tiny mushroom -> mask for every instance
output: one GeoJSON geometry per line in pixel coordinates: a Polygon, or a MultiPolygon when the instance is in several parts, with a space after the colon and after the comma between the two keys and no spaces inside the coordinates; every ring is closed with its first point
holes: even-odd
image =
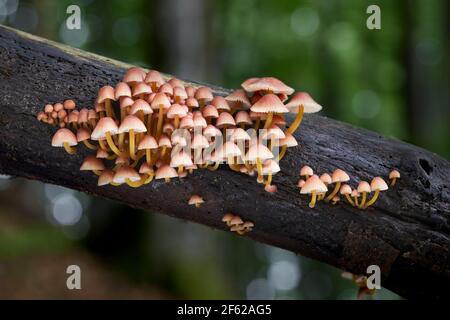
{"type": "Polygon", "coordinates": [[[94,155],[88,155],[84,160],[80,168],[80,171],[91,171],[95,173],[96,175],[100,176],[103,170],[105,170],[105,167],[101,159],[96,158],[94,155]]]}
{"type": "Polygon", "coordinates": [[[202,203],[204,203],[204,201],[202,197],[197,195],[192,195],[190,199],[189,200],[188,204],[191,205],[195,205],[196,208],[199,208],[202,203]]]}
{"type": "Polygon", "coordinates": [[[128,115],[121,123],[117,133],[121,134],[128,133],[129,135],[129,153],[132,160],[137,160],[137,156],[135,153],[135,145],[136,141],[135,137],[135,133],[146,133],[147,129],[143,122],[137,117],[132,115],[128,115]]]}
{"type": "Polygon", "coordinates": [[[307,179],[314,174],[313,169],[310,167],[306,165],[304,166],[300,169],[300,175],[301,177],[304,176],[306,180],[307,179]]]}
{"type": "Polygon", "coordinates": [[[389,175],[389,180],[391,180],[390,185],[391,187],[395,185],[396,184],[396,180],[400,178],[400,172],[397,170],[392,170],[389,175]]]}
{"type": "Polygon", "coordinates": [[[379,195],[380,191],[384,191],[388,189],[388,186],[384,180],[380,177],[374,177],[371,182],[370,187],[371,187],[371,191],[374,191],[375,192],[372,198],[368,201],[364,207],[364,209],[365,209],[374,204],[377,199],[379,195]]]}
{"type": "Polygon", "coordinates": [[[355,204],[352,199],[351,197],[352,193],[352,188],[347,184],[343,184],[340,189],[340,194],[345,196],[348,202],[353,206],[355,206],[355,204]]]}
{"type": "Polygon", "coordinates": [[[223,216],[222,221],[223,222],[225,222],[229,228],[231,225],[231,221],[234,217],[234,215],[230,213],[227,213],[223,216]]]}
{"type": "Polygon", "coordinates": [[[251,111],[259,113],[263,113],[267,114],[266,123],[265,121],[264,129],[268,129],[272,123],[273,115],[275,114],[288,113],[289,111],[277,96],[273,94],[267,94],[260,99],[251,107],[251,111]]]}
{"type": "Polygon", "coordinates": [[[64,128],[60,128],[54,135],[52,139],[52,146],[55,147],[64,147],[67,153],[71,154],[75,154],[76,153],[76,149],[71,147],[78,145],[77,144],[77,139],[74,133],[68,129],[64,128]]]}
{"type": "Polygon", "coordinates": [[[312,175],[312,176],[308,178],[303,186],[300,191],[301,194],[311,194],[311,200],[309,204],[309,208],[314,208],[316,202],[317,194],[324,193],[328,192],[327,186],[321,181],[317,175],[312,175]]]}
{"type": "Polygon", "coordinates": [[[173,168],[168,165],[161,165],[156,172],[155,180],[156,179],[165,179],[166,184],[167,183],[171,181],[169,180],[172,178],[178,177],[177,171],[173,168]]]}
{"type": "Polygon", "coordinates": [[[361,204],[360,202],[359,207],[359,208],[363,209],[366,202],[367,193],[369,193],[371,192],[371,188],[368,182],[364,181],[360,181],[357,187],[357,192],[361,194],[362,194],[361,204]]]}
{"type": "Polygon", "coordinates": [[[297,114],[295,120],[287,130],[287,132],[293,134],[300,124],[302,120],[304,113],[314,113],[318,112],[323,108],[318,103],[314,101],[308,93],[302,92],[294,94],[294,95],[286,106],[290,111],[297,114]]]}
{"type": "Polygon", "coordinates": [[[332,182],[336,184],[334,189],[325,199],[326,202],[330,201],[339,191],[342,182],[346,182],[350,180],[350,178],[347,173],[340,169],[337,169],[333,172],[332,177],[332,182]]]}

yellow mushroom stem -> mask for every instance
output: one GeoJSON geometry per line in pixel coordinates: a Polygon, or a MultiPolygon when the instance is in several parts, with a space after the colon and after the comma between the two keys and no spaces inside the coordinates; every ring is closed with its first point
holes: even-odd
{"type": "Polygon", "coordinates": [[[168,183],[172,180],[169,178],[165,178],[165,182],[168,183]]]}
{"type": "Polygon", "coordinates": [[[240,125],[241,130],[242,129],[245,129],[245,124],[243,121],[240,125]]]}
{"type": "Polygon", "coordinates": [[[151,165],[151,160],[152,162],[151,155],[151,149],[146,149],[145,151],[146,157],[146,161],[148,165],[151,165]]]}
{"type": "Polygon", "coordinates": [[[285,145],[283,145],[279,154],[278,154],[276,159],[274,160],[277,162],[279,162],[284,156],[286,152],[287,148],[287,146],[285,145]]]}
{"type": "Polygon", "coordinates": [[[122,108],[120,109],[121,121],[123,121],[127,115],[127,111],[126,109],[128,108],[122,108]]]}
{"type": "Polygon", "coordinates": [[[163,107],[161,104],[159,107],[158,120],[156,130],[156,136],[158,139],[161,133],[163,122],[164,115],[163,111],[163,107]]]}
{"type": "Polygon", "coordinates": [[[397,178],[393,177],[395,178],[392,178],[392,180],[390,184],[391,187],[395,185],[396,183],[397,178]]]}
{"type": "Polygon", "coordinates": [[[235,164],[235,162],[233,156],[228,156],[228,164],[230,168],[234,171],[240,171],[240,166],[235,164]]]}
{"type": "Polygon", "coordinates": [[[174,128],[177,129],[179,125],[179,119],[180,121],[179,115],[175,115],[174,122],[174,128]]]}
{"type": "Polygon", "coordinates": [[[63,146],[67,153],[71,154],[75,154],[76,152],[76,148],[72,148],[66,141],[65,143],[64,141],[63,146]]]}
{"type": "Polygon", "coordinates": [[[258,131],[260,124],[260,122],[261,120],[259,116],[256,120],[254,130],[255,128],[256,133],[258,131]]]}
{"type": "Polygon", "coordinates": [[[111,185],[115,186],[119,186],[122,184],[118,183],[110,182],[111,185]]]}
{"type": "Polygon", "coordinates": [[[127,185],[131,187],[136,188],[141,186],[145,183],[146,179],[145,177],[140,177],[142,178],[138,181],[132,181],[128,179],[126,179],[126,181],[127,185]]]}
{"type": "Polygon", "coordinates": [[[129,132],[129,151],[131,159],[136,160],[137,158],[136,154],[135,153],[135,134],[133,129],[132,128],[129,132]]]}
{"type": "Polygon", "coordinates": [[[152,131],[152,114],[148,114],[147,117],[147,131],[150,135],[152,131]]]}
{"type": "Polygon", "coordinates": [[[267,186],[270,186],[272,181],[272,173],[270,170],[267,177],[267,181],[266,179],[265,184],[267,186]]]}
{"type": "Polygon", "coordinates": [[[358,196],[354,196],[353,198],[355,203],[355,206],[358,207],[359,206],[359,202],[358,198],[360,198],[358,196]]]}
{"type": "Polygon", "coordinates": [[[319,193],[318,195],[318,199],[316,200],[320,200],[319,201],[324,199],[325,195],[325,193],[319,193]]]}
{"type": "Polygon", "coordinates": [[[348,202],[353,206],[355,206],[355,204],[351,198],[352,197],[348,194],[345,194],[345,196],[348,202]]]}
{"type": "Polygon", "coordinates": [[[340,188],[341,184],[341,183],[339,180],[338,183],[337,181],[334,189],[330,195],[325,198],[325,201],[328,202],[337,194],[340,188]]]}
{"type": "Polygon", "coordinates": [[[380,191],[381,190],[377,189],[374,194],[372,198],[368,201],[364,207],[364,209],[365,209],[374,204],[376,201],[379,195],[380,191]]]}
{"type": "Polygon", "coordinates": [[[178,168],[178,173],[180,176],[183,172],[183,168],[184,169],[183,165],[179,165],[178,168]]]}
{"type": "Polygon", "coordinates": [[[224,137],[226,137],[226,133],[227,125],[223,125],[222,131],[224,132],[222,133],[224,137]]]}
{"type": "Polygon", "coordinates": [[[115,116],[114,111],[113,111],[111,103],[111,100],[107,99],[106,101],[105,99],[105,107],[107,116],[113,118],[114,120],[115,116]]]}
{"type": "Polygon", "coordinates": [[[152,173],[150,174],[148,174],[148,176],[145,180],[144,184],[150,184],[148,183],[152,182],[153,178],[154,178],[154,174],[152,173]]]}
{"type": "Polygon", "coordinates": [[[269,112],[265,121],[265,124],[263,129],[268,129],[270,126],[272,122],[273,116],[273,112],[269,112]]]}
{"type": "Polygon", "coordinates": [[[300,105],[298,112],[294,121],[291,125],[287,130],[288,133],[293,134],[296,130],[300,124],[302,120],[304,113],[304,106],[302,105],[300,105]]]}
{"type": "Polygon", "coordinates": [[[364,208],[365,202],[366,204],[367,192],[363,192],[362,194],[362,198],[361,202],[359,206],[359,208],[362,208],[360,209],[364,208]]]}
{"type": "Polygon", "coordinates": [[[99,170],[93,170],[93,173],[97,175],[98,176],[99,176],[103,173],[99,170]]]}
{"type": "Polygon", "coordinates": [[[101,149],[105,151],[108,151],[108,147],[105,143],[105,140],[99,140],[99,144],[101,149]]]}
{"type": "Polygon", "coordinates": [[[214,165],[215,166],[209,167],[208,168],[209,170],[214,171],[218,169],[220,165],[220,162],[218,161],[216,161],[214,165]]]}
{"type": "Polygon", "coordinates": [[[257,177],[257,181],[258,183],[262,183],[264,181],[262,173],[262,164],[260,159],[258,158],[256,158],[256,163],[258,175],[257,177]]]}
{"type": "Polygon", "coordinates": [[[90,143],[88,139],[84,140],[83,141],[84,145],[88,148],[92,150],[97,150],[98,148],[97,146],[91,143],[90,143]]]}
{"type": "Polygon", "coordinates": [[[110,133],[111,132],[106,132],[106,140],[110,149],[117,155],[120,156],[121,152],[120,151],[115,144],[110,133]]]}
{"type": "Polygon", "coordinates": [[[316,201],[317,195],[316,191],[312,191],[311,196],[311,200],[309,204],[310,209],[311,208],[314,208],[316,201]]]}

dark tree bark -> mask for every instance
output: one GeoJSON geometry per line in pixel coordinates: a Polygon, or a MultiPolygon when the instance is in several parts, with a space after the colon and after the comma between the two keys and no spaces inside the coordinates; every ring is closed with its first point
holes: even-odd
{"type": "MultiPolygon", "coordinates": [[[[35,115],[47,103],[54,103],[70,98],[75,99],[80,107],[92,107],[99,86],[118,82],[127,65],[41,39],[0,26],[0,172],[65,186],[91,194],[121,201],[131,206],[159,212],[227,231],[220,218],[228,211],[255,223],[255,229],[247,235],[256,240],[296,252],[357,274],[364,274],[369,265],[375,264],[381,266],[383,286],[405,297],[414,298],[424,297],[439,298],[449,297],[450,280],[450,241],[449,237],[450,197],[449,188],[450,164],[438,156],[417,147],[321,116],[306,116],[296,136],[300,147],[290,149],[281,163],[282,171],[273,178],[279,192],[270,195],[251,177],[235,173],[222,166],[218,171],[200,170],[182,180],[176,179],[168,184],[156,181],[145,187],[134,189],[124,186],[97,187],[95,175],[79,171],[79,167],[87,151],[80,147],[77,155],[71,157],[63,151],[50,146],[51,137],[56,129],[37,121],[35,115]],[[343,168],[353,179],[353,185],[360,179],[368,180],[377,175],[386,177],[392,168],[398,168],[402,175],[396,186],[381,195],[381,199],[369,210],[358,210],[342,203],[335,206],[321,202],[313,209],[308,208],[306,197],[300,195],[296,186],[299,168],[307,163],[318,172],[331,172],[336,168],[343,168]],[[187,201],[193,193],[202,195],[207,202],[199,209],[187,205],[187,201]]],[[[226,89],[214,88],[217,94],[226,94],[226,89]]]]}

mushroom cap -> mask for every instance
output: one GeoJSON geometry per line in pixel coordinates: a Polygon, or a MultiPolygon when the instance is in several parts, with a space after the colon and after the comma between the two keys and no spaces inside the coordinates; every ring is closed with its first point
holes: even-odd
{"type": "Polygon", "coordinates": [[[195,96],[196,88],[195,88],[191,86],[186,86],[185,89],[188,96],[189,97],[193,97],[195,96]]]}
{"type": "Polygon", "coordinates": [[[214,99],[211,89],[207,87],[201,87],[196,90],[194,98],[195,97],[197,100],[210,101],[214,99]]]}
{"type": "Polygon", "coordinates": [[[290,112],[295,113],[297,113],[300,106],[303,105],[304,109],[304,113],[314,113],[319,112],[322,108],[323,107],[316,102],[315,102],[309,94],[305,92],[299,92],[295,94],[294,94],[292,98],[290,100],[286,105],[290,112]]]}
{"type": "Polygon", "coordinates": [[[261,78],[251,78],[242,83],[241,85],[245,91],[249,92],[264,91],[270,91],[276,94],[283,93],[290,95],[294,92],[294,89],[290,87],[285,84],[280,80],[274,77],[263,77],[261,78]]]}
{"type": "Polygon", "coordinates": [[[243,111],[239,111],[235,116],[235,120],[236,124],[242,124],[240,123],[248,124],[252,124],[252,121],[248,112],[241,110],[243,111]]]}
{"type": "Polygon", "coordinates": [[[79,113],[78,116],[78,123],[80,123],[80,124],[88,122],[88,118],[89,110],[86,108],[82,108],[79,113]]]}
{"type": "Polygon", "coordinates": [[[317,175],[312,175],[312,176],[308,178],[303,186],[300,191],[301,194],[309,194],[313,192],[321,193],[329,191],[326,185],[321,181],[317,175]]]}
{"type": "Polygon", "coordinates": [[[172,167],[185,166],[189,166],[193,164],[191,157],[191,155],[186,152],[182,150],[181,151],[172,153],[171,157],[170,166],[172,167]]]}
{"type": "Polygon", "coordinates": [[[288,110],[277,96],[273,94],[268,94],[266,95],[265,95],[261,98],[254,104],[252,106],[249,110],[259,113],[267,113],[271,112],[276,113],[286,113],[290,111],[288,110]]]}
{"type": "Polygon", "coordinates": [[[206,137],[199,133],[198,133],[196,134],[195,134],[192,140],[191,147],[193,149],[202,149],[207,148],[209,147],[209,143],[206,137]]]}
{"type": "Polygon", "coordinates": [[[148,94],[152,93],[152,91],[151,87],[144,82],[138,82],[134,87],[132,91],[132,96],[134,97],[138,96],[142,94],[148,94]]]}
{"type": "Polygon", "coordinates": [[[226,100],[234,106],[239,106],[244,109],[249,109],[251,105],[251,104],[244,90],[240,89],[234,91],[226,97],[225,98],[226,100]]]}
{"type": "Polygon", "coordinates": [[[204,203],[204,201],[202,197],[197,195],[192,195],[188,202],[189,205],[193,205],[197,204],[204,203]]]}
{"type": "Polygon", "coordinates": [[[300,169],[300,176],[312,176],[314,173],[313,169],[310,167],[306,165],[304,166],[300,169]]]}
{"type": "Polygon", "coordinates": [[[94,155],[88,155],[84,160],[80,168],[80,171],[91,171],[96,170],[101,171],[105,169],[105,167],[101,159],[96,158],[94,155]]]}
{"type": "Polygon", "coordinates": [[[65,100],[63,103],[63,105],[64,109],[69,110],[74,110],[76,106],[76,104],[73,100],[69,99],[70,100],[65,100]]]}
{"type": "Polygon", "coordinates": [[[115,161],[115,164],[118,165],[118,164],[122,165],[129,164],[129,161],[130,159],[126,153],[123,153],[117,157],[115,161]]]}
{"type": "Polygon", "coordinates": [[[168,136],[166,135],[161,135],[158,141],[158,146],[160,147],[164,147],[171,148],[172,146],[172,144],[168,136]]]}
{"type": "Polygon", "coordinates": [[[265,191],[269,193],[276,193],[277,191],[278,190],[276,185],[271,184],[271,185],[266,184],[264,188],[265,191]]]}
{"type": "Polygon", "coordinates": [[[100,159],[107,158],[109,155],[107,151],[100,148],[97,149],[96,157],[100,159]]]}
{"type": "Polygon", "coordinates": [[[125,183],[127,179],[133,182],[135,182],[141,180],[141,176],[137,173],[135,169],[125,166],[127,167],[122,167],[118,168],[114,176],[113,181],[114,183],[118,183],[120,184],[125,183]]]}
{"type": "Polygon", "coordinates": [[[64,128],[60,128],[53,136],[52,141],[52,146],[55,147],[63,147],[65,142],[66,143],[70,146],[76,146],[77,144],[77,139],[74,133],[68,129],[64,128]]]}
{"type": "Polygon", "coordinates": [[[102,103],[107,100],[115,100],[115,95],[114,88],[111,86],[108,85],[101,88],[100,89],[98,94],[97,103],[102,103]]]}
{"type": "Polygon", "coordinates": [[[68,116],[68,123],[76,123],[78,122],[79,112],[76,110],[72,111],[68,116]]]}
{"type": "Polygon", "coordinates": [[[181,118],[187,115],[187,113],[184,107],[179,104],[175,103],[176,104],[172,104],[170,108],[168,109],[167,114],[167,118],[172,119],[176,117],[177,116],[181,118]]]}
{"type": "Polygon", "coordinates": [[[86,128],[79,128],[77,131],[76,138],[77,136],[77,141],[80,142],[90,139],[91,135],[90,131],[86,128]]]}
{"type": "Polygon", "coordinates": [[[370,185],[372,191],[381,190],[379,191],[384,191],[388,189],[388,186],[384,180],[380,177],[374,177],[371,182],[370,185]]]}
{"type": "Polygon", "coordinates": [[[146,76],[146,72],[142,69],[137,67],[133,67],[129,69],[128,69],[123,78],[123,82],[125,82],[129,84],[133,83],[145,81],[144,80],[146,76]]]}
{"type": "Polygon", "coordinates": [[[399,171],[395,170],[392,170],[389,175],[389,179],[400,178],[400,174],[399,171]]]}
{"type": "Polygon", "coordinates": [[[230,137],[230,140],[233,141],[248,141],[252,138],[250,136],[244,129],[240,128],[235,128],[233,131],[233,132],[230,137]]]}
{"type": "Polygon", "coordinates": [[[172,96],[173,94],[173,88],[169,83],[165,83],[159,87],[158,92],[158,93],[162,93],[168,96],[172,96]]]}
{"type": "Polygon", "coordinates": [[[153,173],[153,169],[147,162],[143,162],[141,166],[140,167],[139,172],[140,174],[144,174],[153,173]]]}
{"type": "Polygon", "coordinates": [[[364,181],[360,181],[357,187],[357,191],[360,193],[365,192],[371,192],[371,188],[368,182],[364,181]]]}
{"type": "Polygon", "coordinates": [[[142,99],[137,99],[132,105],[129,113],[133,115],[140,111],[144,113],[142,114],[149,114],[153,113],[153,111],[149,104],[144,100],[142,99]]]}
{"type": "Polygon", "coordinates": [[[169,98],[163,93],[157,93],[153,99],[151,105],[152,109],[159,109],[162,105],[163,109],[168,109],[171,105],[169,98]]]}
{"type": "Polygon", "coordinates": [[[62,103],[56,103],[53,108],[53,111],[58,112],[64,109],[64,107],[62,103]]]}
{"type": "Polygon", "coordinates": [[[169,135],[175,130],[174,126],[170,123],[165,123],[163,126],[163,132],[169,135]]]}
{"type": "Polygon", "coordinates": [[[207,117],[214,118],[218,118],[219,116],[218,110],[217,110],[215,106],[211,105],[207,105],[203,110],[203,115],[206,119],[207,117]]]}
{"type": "Polygon", "coordinates": [[[119,129],[118,128],[118,133],[126,133],[130,131],[130,130],[134,130],[135,133],[142,133],[147,131],[147,129],[145,125],[140,119],[133,115],[129,115],[125,117],[125,118],[121,123],[119,129]]]}
{"type": "Polygon", "coordinates": [[[250,229],[254,227],[254,223],[249,221],[247,221],[243,223],[243,227],[247,229],[250,229]]]}
{"type": "Polygon", "coordinates": [[[231,220],[230,221],[230,225],[234,226],[243,224],[243,220],[238,216],[233,216],[231,220]]]}
{"type": "Polygon", "coordinates": [[[143,139],[139,142],[138,146],[138,150],[152,149],[156,149],[159,147],[157,142],[155,138],[152,136],[148,134],[146,134],[143,139]]]}
{"type": "Polygon", "coordinates": [[[118,99],[120,100],[119,101],[120,109],[122,109],[130,107],[134,104],[135,101],[132,98],[128,97],[122,97],[118,99]]]}
{"type": "Polygon", "coordinates": [[[203,135],[208,138],[222,136],[222,132],[217,128],[214,126],[210,124],[203,130],[203,135]]]}
{"type": "Polygon", "coordinates": [[[299,179],[297,185],[297,187],[301,188],[305,184],[305,180],[301,179],[299,179]]]}
{"type": "Polygon", "coordinates": [[[262,171],[263,175],[267,175],[270,173],[274,174],[279,172],[281,170],[279,164],[274,160],[266,160],[263,165],[262,171]]]}
{"type": "Polygon", "coordinates": [[[177,171],[173,168],[167,165],[161,165],[156,172],[156,174],[155,179],[159,179],[170,178],[178,177],[177,171]]]}
{"type": "Polygon", "coordinates": [[[231,141],[226,141],[217,151],[217,156],[222,159],[224,158],[231,157],[241,156],[241,151],[237,145],[231,141]]]}
{"type": "Polygon", "coordinates": [[[355,188],[353,191],[352,189],[351,196],[354,197],[359,197],[360,195],[360,194],[355,188]]]}
{"type": "MultiPolygon", "coordinates": [[[[298,143],[294,136],[293,135],[289,133],[285,133],[285,137],[283,139],[279,140],[278,144],[281,146],[292,147],[294,147],[298,145],[298,143]]],[[[275,145],[277,145],[276,143],[275,145]]]]}
{"type": "Polygon", "coordinates": [[[176,87],[180,87],[184,88],[184,83],[180,79],[173,77],[174,78],[170,78],[167,82],[168,83],[174,88],[176,87]]]}
{"type": "Polygon", "coordinates": [[[230,113],[226,112],[222,112],[219,116],[216,121],[216,127],[220,128],[226,125],[230,125],[233,126],[235,125],[235,121],[233,117],[230,113]]]}
{"type": "Polygon", "coordinates": [[[350,180],[350,178],[346,172],[340,169],[337,169],[333,172],[332,177],[332,181],[333,183],[340,182],[345,182],[350,180]]]}
{"type": "Polygon", "coordinates": [[[346,195],[344,194],[350,194],[352,193],[352,189],[350,185],[346,184],[343,184],[340,189],[340,194],[346,195]]]}
{"type": "Polygon", "coordinates": [[[46,113],[50,113],[54,111],[54,109],[53,105],[49,104],[47,104],[46,106],[45,104],[44,111],[46,113]]]}
{"type": "Polygon", "coordinates": [[[160,73],[161,72],[159,72],[155,70],[149,70],[145,77],[144,81],[147,83],[156,84],[159,86],[160,85],[164,84],[165,81],[164,80],[160,73]]]}
{"type": "Polygon", "coordinates": [[[210,103],[212,105],[216,107],[218,109],[216,110],[221,110],[230,111],[230,108],[226,99],[220,96],[215,96],[210,103]]]}
{"type": "Polygon", "coordinates": [[[108,132],[112,135],[113,135],[117,134],[119,129],[115,121],[110,117],[102,117],[98,122],[94,130],[91,134],[91,139],[94,140],[102,140],[106,138],[106,133],[108,132]]]}
{"type": "Polygon", "coordinates": [[[187,102],[185,102],[187,106],[191,108],[195,108],[199,107],[199,105],[198,100],[193,97],[189,97],[186,101],[187,102]]]}
{"type": "Polygon", "coordinates": [[[199,114],[194,115],[193,120],[193,127],[196,128],[202,128],[202,129],[207,127],[207,123],[205,118],[204,118],[200,112],[197,113],[199,114]]]}
{"type": "Polygon", "coordinates": [[[173,96],[181,99],[184,100],[188,98],[188,96],[184,87],[178,86],[174,86],[173,91],[173,96]]]}
{"type": "Polygon", "coordinates": [[[286,137],[284,132],[277,126],[275,125],[271,125],[268,129],[262,130],[261,137],[262,139],[267,140],[273,139],[278,140],[284,139],[286,137]]]}
{"type": "Polygon", "coordinates": [[[232,227],[231,225],[230,231],[235,232],[239,231],[243,231],[245,228],[244,229],[243,225],[233,225],[232,227]]]}
{"type": "Polygon", "coordinates": [[[181,119],[179,126],[182,129],[189,129],[194,127],[194,123],[193,118],[189,116],[186,116],[181,119]]]}
{"type": "Polygon", "coordinates": [[[115,99],[118,99],[122,97],[130,97],[132,96],[131,89],[127,83],[123,82],[120,82],[116,85],[115,90],[115,99]]]}
{"type": "Polygon", "coordinates": [[[328,185],[332,183],[332,179],[330,175],[327,173],[325,173],[320,176],[320,180],[326,185],[328,185]]]}
{"type": "Polygon", "coordinates": [[[254,162],[257,160],[255,159],[260,159],[262,161],[269,159],[271,159],[275,156],[273,154],[267,147],[260,143],[255,143],[249,147],[248,151],[246,155],[246,159],[249,161],[254,162]]]}
{"type": "Polygon", "coordinates": [[[94,111],[96,110],[90,109],[88,111],[88,120],[94,120],[98,119],[98,116],[96,112],[94,111]]]}
{"type": "Polygon", "coordinates": [[[232,220],[234,216],[234,215],[230,213],[227,213],[223,216],[222,221],[223,222],[228,222],[232,220]]]}
{"type": "Polygon", "coordinates": [[[98,179],[98,183],[97,184],[98,186],[102,186],[110,184],[112,182],[113,182],[114,175],[114,171],[113,171],[109,169],[105,169],[101,174],[98,179]]]}

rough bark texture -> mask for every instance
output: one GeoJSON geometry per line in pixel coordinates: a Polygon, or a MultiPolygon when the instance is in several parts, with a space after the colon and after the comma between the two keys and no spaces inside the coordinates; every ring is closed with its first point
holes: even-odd
{"type": "MultiPolygon", "coordinates": [[[[210,226],[217,229],[228,230],[221,220],[224,213],[231,212],[255,223],[255,228],[248,236],[258,241],[284,248],[358,274],[363,274],[370,264],[380,265],[382,272],[382,285],[405,297],[414,298],[424,297],[441,298],[449,296],[450,282],[450,241],[449,237],[450,197],[449,188],[450,164],[439,156],[400,141],[385,138],[376,133],[357,128],[322,116],[306,116],[296,136],[300,147],[290,149],[281,163],[282,171],[273,178],[279,192],[270,195],[251,177],[235,173],[222,166],[218,171],[198,170],[187,178],[168,183],[157,181],[145,187],[134,189],[124,186],[97,187],[95,175],[78,171],[86,151],[80,147],[77,156],[70,156],[62,150],[50,147],[51,136],[56,129],[37,121],[35,115],[47,103],[54,103],[69,98],[75,99],[80,107],[92,107],[99,86],[116,83],[122,76],[127,65],[53,43],[0,26],[0,172],[56,184],[127,203],[131,206],[148,209],[210,226]],[[368,180],[377,175],[386,177],[391,168],[398,168],[402,175],[395,188],[384,193],[372,209],[361,211],[342,203],[335,206],[321,202],[313,209],[308,208],[306,197],[300,195],[296,186],[299,167],[307,163],[318,172],[331,172],[338,167],[348,172],[353,179],[353,185],[360,179],[368,180]],[[187,201],[193,193],[202,195],[207,202],[199,209],[187,205],[187,201]]],[[[217,94],[224,94],[226,90],[215,88],[217,94]]]]}

